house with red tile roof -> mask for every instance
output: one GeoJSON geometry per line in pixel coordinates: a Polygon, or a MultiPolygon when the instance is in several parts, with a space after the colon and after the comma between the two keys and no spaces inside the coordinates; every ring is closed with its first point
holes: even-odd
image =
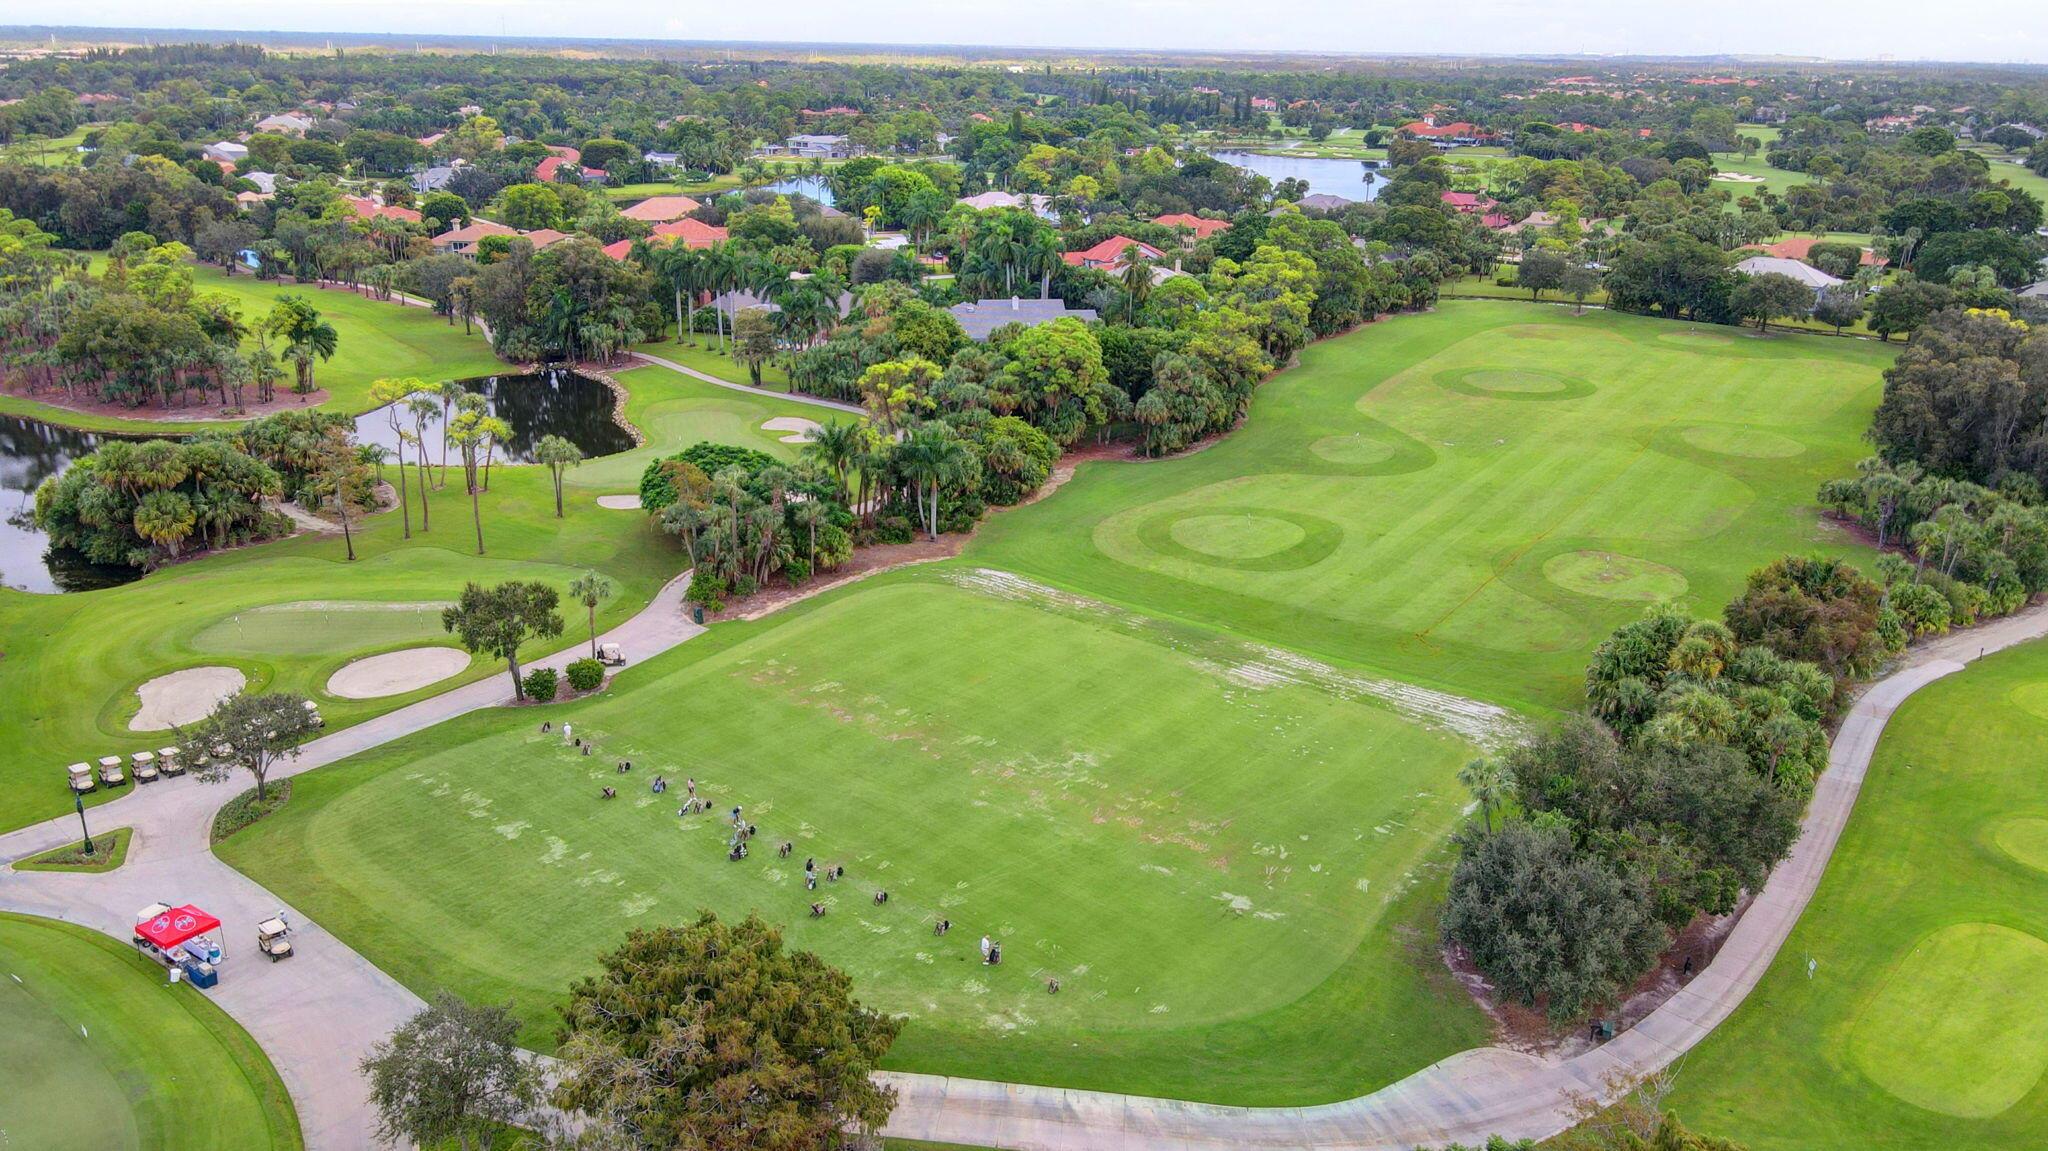
{"type": "Polygon", "coordinates": [[[1189,213],[1165,214],[1154,219],[1153,223],[1178,229],[1184,228],[1193,232],[1185,241],[1186,245],[1192,247],[1195,242],[1226,230],[1231,226],[1228,220],[1203,218],[1189,213]]]}
{"type": "Polygon", "coordinates": [[[608,244],[603,246],[602,250],[605,255],[616,261],[623,262],[628,259],[635,240],[627,239],[608,244]]]}
{"type": "MultiPolygon", "coordinates": [[[[1817,244],[1825,241],[1814,237],[1794,237],[1767,245],[1746,245],[1742,250],[1759,252],[1768,256],[1807,262],[1811,249],[1817,244]]],[[[1864,266],[1882,266],[1888,262],[1869,248],[1862,248],[1860,263],[1864,266]]]]}
{"type": "Polygon", "coordinates": [[[1495,139],[1493,134],[1471,123],[1460,120],[1438,124],[1432,116],[1400,126],[1399,132],[1412,138],[1426,140],[1441,148],[1478,145],[1495,139]]]}
{"type": "Polygon", "coordinates": [[[1440,194],[1440,200],[1461,214],[1484,214],[1493,210],[1497,205],[1496,201],[1482,193],[1447,191],[1440,194]]]}
{"type": "Polygon", "coordinates": [[[529,232],[519,233],[520,237],[530,242],[537,251],[543,249],[570,238],[569,234],[553,229],[538,229],[529,232]]]}
{"type": "Polygon", "coordinates": [[[688,196],[678,195],[661,195],[647,198],[622,210],[620,214],[626,218],[651,224],[667,223],[686,216],[700,206],[700,202],[688,196]]]}
{"type": "Polygon", "coordinates": [[[1143,258],[1150,260],[1163,259],[1163,253],[1151,246],[1119,234],[1086,249],[1062,253],[1062,259],[1070,266],[1115,271],[1123,267],[1123,257],[1126,249],[1135,247],[1143,258]]]}
{"type": "Polygon", "coordinates": [[[415,223],[422,223],[423,217],[418,210],[392,205],[387,205],[366,197],[344,196],[343,201],[357,217],[365,219],[383,218],[415,223]]]}
{"type": "Polygon", "coordinates": [[[567,166],[583,181],[604,181],[607,177],[607,173],[601,170],[581,166],[576,159],[559,155],[551,155],[539,163],[534,170],[535,179],[543,184],[558,182],[560,170],[567,166]]]}
{"type": "Polygon", "coordinates": [[[726,241],[729,234],[727,228],[712,226],[688,216],[673,221],[657,225],[652,230],[654,236],[667,238],[691,248],[706,248],[726,241]]]}
{"type": "Polygon", "coordinates": [[[431,241],[436,253],[451,253],[473,257],[475,245],[486,237],[496,235],[512,236],[520,234],[511,227],[478,217],[469,224],[435,236],[431,241]]]}

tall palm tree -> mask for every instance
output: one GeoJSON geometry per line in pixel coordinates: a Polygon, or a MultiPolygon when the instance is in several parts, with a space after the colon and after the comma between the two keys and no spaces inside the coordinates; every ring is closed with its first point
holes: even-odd
{"type": "Polygon", "coordinates": [[[802,448],[803,454],[820,462],[835,474],[842,501],[852,498],[847,478],[864,446],[864,437],[859,423],[834,419],[826,422],[813,432],[810,441],[802,448]]]}
{"type": "Polygon", "coordinates": [[[381,379],[373,383],[370,393],[371,401],[383,406],[398,447],[397,453],[402,513],[402,538],[408,540],[412,537],[409,509],[409,499],[404,448],[407,433],[402,423],[408,415],[410,398],[425,387],[417,378],[381,379]]]}
{"type": "Polygon", "coordinates": [[[591,658],[595,659],[599,653],[595,636],[595,609],[613,590],[611,582],[594,569],[572,581],[569,587],[571,596],[585,605],[588,613],[591,658]]]}
{"type": "Polygon", "coordinates": [[[944,484],[961,476],[971,458],[970,450],[942,424],[928,423],[913,430],[907,439],[897,445],[895,454],[897,462],[916,490],[921,518],[925,521],[929,539],[936,541],[940,491],[944,484]]]}
{"type": "Polygon", "coordinates": [[[1050,227],[1036,227],[1025,244],[1025,262],[1028,270],[1037,274],[1041,281],[1041,299],[1049,299],[1050,280],[1062,264],[1062,250],[1058,234],[1050,227]]]}
{"type": "Polygon", "coordinates": [[[495,447],[510,440],[514,432],[507,420],[494,416],[485,416],[477,424],[483,438],[482,448],[483,452],[483,491],[490,491],[490,473],[495,447]]]}
{"type": "Polygon", "coordinates": [[[405,404],[414,421],[414,431],[411,438],[419,464],[422,489],[422,532],[430,531],[430,516],[428,504],[429,479],[431,471],[425,451],[426,443],[426,427],[429,420],[442,415],[443,409],[433,394],[423,391],[411,396],[405,404]]]}
{"type": "Polygon", "coordinates": [[[471,393],[456,380],[443,380],[435,390],[441,402],[442,436],[440,466],[441,474],[437,486],[444,486],[448,464],[447,453],[454,410],[460,400],[471,393]]]}
{"type": "Polygon", "coordinates": [[[1482,758],[1471,761],[1458,772],[1459,781],[1471,792],[1481,807],[1485,830],[1489,834],[1493,832],[1492,813],[1512,795],[1513,779],[1502,762],[1494,758],[1482,758]]]}

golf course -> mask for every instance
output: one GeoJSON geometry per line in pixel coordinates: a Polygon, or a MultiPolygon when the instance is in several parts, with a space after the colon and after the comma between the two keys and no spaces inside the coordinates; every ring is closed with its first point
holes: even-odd
{"type": "Polygon", "coordinates": [[[20,1148],[183,1149],[247,1148],[251,1151],[294,1151],[302,1145],[298,1124],[283,1084],[262,1051],[224,1011],[190,989],[167,987],[161,968],[104,935],[53,921],[0,913],[0,1144],[20,1148]]]}
{"type": "MultiPolygon", "coordinates": [[[[762,914],[852,976],[866,998],[910,1020],[889,1061],[905,1069],[1247,1104],[1298,1104],[1350,1098],[1486,1040],[1487,1021],[1435,958],[1433,913],[1449,856],[1443,841],[1469,803],[1456,769],[1533,718],[1575,703],[1585,654],[1610,628],[1662,600],[1713,610],[1758,562],[1834,540],[1809,502],[1819,479],[1852,466],[1889,349],[1848,341],[1743,334],[1533,305],[1474,301],[1384,322],[1314,347],[1262,389],[1244,426],[1206,450],[1165,462],[1089,463],[1053,497],[991,519],[960,559],[882,575],[750,623],[731,623],[619,676],[601,697],[536,713],[483,712],[301,778],[285,811],[222,843],[220,853],[412,987],[516,1005],[532,1044],[549,1046],[562,987],[591,968],[589,940],[710,910],[762,914]],[[725,818],[736,805],[761,830],[753,856],[728,862],[725,818]],[[538,729],[544,715],[596,743],[589,757],[538,729]],[[847,874],[805,891],[803,860],[847,874]],[[1000,969],[977,963],[982,933],[1005,945],[1000,969]],[[686,779],[712,810],[677,817],[686,779]]],[[[712,420],[712,407],[677,405],[676,419],[712,420]]]]}
{"type": "Polygon", "coordinates": [[[1866,778],[1854,814],[1821,887],[1758,989],[1682,1066],[1669,1102],[1690,1125],[1763,1149],[1939,1146],[1964,1151],[2037,1146],[2048,1127],[2048,1013],[2040,992],[2048,983],[2048,811],[2039,782],[2039,748],[2048,734],[2048,648],[2038,643],[1993,656],[1916,694],[1891,721],[1866,778]]]}

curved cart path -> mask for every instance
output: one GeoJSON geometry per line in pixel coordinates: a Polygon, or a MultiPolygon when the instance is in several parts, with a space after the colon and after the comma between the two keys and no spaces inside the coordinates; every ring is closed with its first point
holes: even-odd
{"type": "Polygon", "coordinates": [[[661,367],[725,388],[757,396],[766,396],[858,415],[865,414],[863,409],[854,405],[797,392],[772,392],[721,378],[644,351],[634,350],[630,355],[644,362],[661,367]]]}
{"type": "MultiPolygon", "coordinates": [[[[422,1006],[417,996],[261,886],[214,857],[208,842],[213,815],[225,800],[246,788],[244,777],[217,788],[186,777],[131,788],[131,794],[87,812],[96,833],[127,825],[135,830],[124,866],[106,876],[0,870],[0,908],[79,923],[124,940],[131,938],[135,911],[151,902],[196,903],[223,920],[224,964],[219,985],[207,994],[244,1025],[274,1062],[297,1108],[307,1148],[319,1151],[373,1147],[374,1118],[357,1064],[371,1047],[422,1006]],[[254,925],[283,908],[295,927],[295,956],[282,962],[266,962],[253,946],[254,925]]],[[[289,777],[409,735],[465,713],[510,702],[508,678],[501,672],[310,742],[297,759],[273,772],[273,779],[289,777]]],[[[686,572],[661,589],[648,606],[598,640],[621,645],[632,667],[701,633],[683,614],[686,572]]],[[[0,836],[0,861],[10,861],[79,839],[76,816],[66,816],[0,836]]],[[[578,644],[529,665],[560,668],[589,651],[578,644]]]]}
{"type": "MultiPolygon", "coordinates": [[[[1568,1125],[1582,1100],[1607,1097],[1612,1085],[1659,1070],[1694,1045],[1739,1004],[1762,975],[1815,890],[1851,809],[1886,720],[1910,694],[1982,654],[2048,634],[2048,605],[1914,650],[1904,668],[1864,692],[1840,730],[1791,857],[1779,866],[1714,961],[1675,997],[1612,1042],[1574,1058],[1555,1062],[1494,1048],[1464,1052],[1369,1095],[1334,1104],[1293,1108],[1238,1108],[1132,1096],[900,1073],[882,1076],[900,1092],[888,1135],[991,1147],[1086,1151],[1182,1151],[1204,1148],[1378,1149],[1551,1135],[1568,1125]]],[[[124,867],[103,877],[0,870],[0,909],[73,921],[127,940],[135,910],[151,902],[197,902],[222,919],[228,964],[211,996],[251,1032],[275,1064],[297,1106],[308,1149],[372,1148],[373,1116],[356,1066],[362,1055],[420,1006],[418,997],[262,887],[213,857],[207,842],[212,816],[229,791],[182,779],[149,785],[146,799],[127,797],[92,810],[97,829],[135,828],[124,867]],[[247,933],[282,907],[294,922],[299,954],[283,963],[261,963],[247,933]]],[[[495,675],[314,741],[278,777],[296,775],[510,698],[495,675]]],[[[637,663],[701,633],[681,612],[688,573],[667,584],[648,607],[604,636],[637,663]]],[[[66,816],[0,836],[0,862],[76,841],[76,819],[66,816]]],[[[579,645],[537,663],[558,668],[585,650],[579,645]]]]}

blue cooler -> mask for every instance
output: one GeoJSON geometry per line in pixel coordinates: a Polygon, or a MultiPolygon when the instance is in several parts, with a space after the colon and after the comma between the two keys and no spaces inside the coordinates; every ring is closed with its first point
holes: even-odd
{"type": "Polygon", "coordinates": [[[189,959],[181,965],[189,982],[202,989],[211,989],[217,984],[218,978],[217,969],[210,963],[189,959]]]}

